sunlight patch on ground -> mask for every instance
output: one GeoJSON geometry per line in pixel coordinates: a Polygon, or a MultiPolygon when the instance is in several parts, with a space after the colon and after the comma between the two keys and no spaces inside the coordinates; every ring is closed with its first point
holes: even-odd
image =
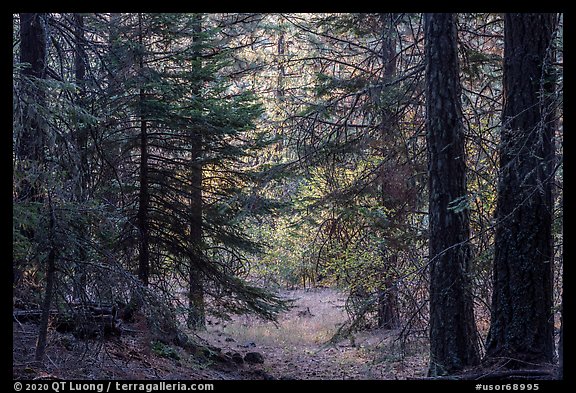
{"type": "Polygon", "coordinates": [[[240,316],[229,322],[221,331],[241,342],[259,342],[263,345],[291,347],[316,345],[322,345],[330,339],[342,323],[346,321],[347,317],[343,309],[344,297],[340,292],[330,289],[312,289],[308,291],[304,290],[286,291],[281,295],[292,298],[297,298],[294,309],[280,316],[277,323],[264,321],[252,316],[240,316]]]}
{"type": "Polygon", "coordinates": [[[426,376],[427,366],[426,362],[428,347],[422,342],[413,342],[402,347],[397,339],[398,331],[375,329],[354,333],[352,338],[345,339],[333,345],[326,345],[340,325],[348,319],[344,308],[345,294],[330,288],[317,288],[319,289],[283,291],[282,296],[295,299],[295,307],[288,312],[280,316],[277,323],[267,322],[252,316],[236,316],[230,321],[212,321],[206,332],[199,334],[214,345],[222,348],[223,353],[255,351],[260,352],[264,355],[265,363],[258,367],[277,378],[300,379],[403,379],[426,376]]]}

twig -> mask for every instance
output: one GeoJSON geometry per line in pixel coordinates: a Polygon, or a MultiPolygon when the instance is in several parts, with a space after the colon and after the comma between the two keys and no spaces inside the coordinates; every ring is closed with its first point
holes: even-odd
{"type": "Polygon", "coordinates": [[[537,377],[540,376],[553,376],[554,374],[551,370],[533,369],[521,369],[517,370],[497,370],[487,373],[479,375],[471,375],[472,378],[467,377],[466,379],[470,379],[479,380],[497,378],[497,379],[514,377],[521,376],[537,377]]]}
{"type": "Polygon", "coordinates": [[[24,327],[20,321],[16,318],[17,317],[13,315],[13,320],[17,322],[22,330],[23,333],[27,333],[24,327]]]}

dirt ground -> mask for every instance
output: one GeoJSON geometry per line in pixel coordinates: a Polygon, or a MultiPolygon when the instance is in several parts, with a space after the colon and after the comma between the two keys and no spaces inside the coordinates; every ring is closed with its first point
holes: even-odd
{"type": "Polygon", "coordinates": [[[70,334],[50,332],[46,364],[40,368],[32,362],[37,334],[37,325],[13,322],[13,379],[44,379],[59,378],[66,379],[211,380],[267,379],[376,379],[380,380],[411,379],[425,377],[427,369],[427,345],[416,338],[402,347],[397,339],[397,332],[374,329],[360,333],[334,345],[325,345],[346,317],[344,309],[344,295],[330,288],[319,289],[284,291],[283,296],[295,299],[294,308],[280,317],[277,323],[268,322],[249,316],[237,316],[231,322],[209,318],[206,331],[197,333],[198,338],[220,349],[221,353],[234,357],[238,362],[219,364],[215,362],[201,363],[192,355],[180,348],[153,347],[142,321],[129,325],[130,332],[108,340],[77,340],[70,334]],[[250,352],[256,352],[263,356],[263,363],[249,363],[240,359],[250,352]]]}
{"type": "Polygon", "coordinates": [[[326,344],[347,317],[344,308],[345,295],[331,288],[317,288],[319,289],[284,291],[282,295],[296,300],[293,309],[279,318],[278,323],[266,322],[250,316],[239,317],[230,322],[210,321],[207,331],[199,335],[212,344],[222,348],[224,353],[258,351],[264,356],[265,362],[261,365],[243,365],[244,368],[261,369],[265,374],[277,379],[412,379],[426,376],[427,368],[427,347],[420,342],[412,342],[402,347],[397,339],[398,332],[375,329],[355,334],[350,338],[333,345],[326,344]]]}

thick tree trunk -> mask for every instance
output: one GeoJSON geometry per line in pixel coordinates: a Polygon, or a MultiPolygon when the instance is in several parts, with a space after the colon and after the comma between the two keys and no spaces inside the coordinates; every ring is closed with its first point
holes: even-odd
{"type": "MultiPolygon", "coordinates": [[[[29,180],[28,173],[35,171],[35,167],[42,159],[42,148],[44,137],[43,122],[37,108],[44,105],[45,97],[43,89],[35,83],[34,78],[41,79],[46,78],[47,63],[46,34],[46,14],[40,13],[23,13],[18,15],[20,20],[20,62],[27,64],[22,70],[22,77],[21,93],[22,99],[19,103],[21,107],[21,127],[18,131],[18,137],[14,149],[16,159],[14,163],[16,169],[25,174],[20,181],[16,190],[16,202],[42,202],[42,197],[37,186],[29,180]]],[[[25,262],[21,260],[13,260],[13,284],[16,284],[21,276],[21,267],[25,262]]],[[[31,240],[35,237],[35,228],[26,227],[17,228],[23,236],[31,240]]]]}
{"type": "Polygon", "coordinates": [[[547,63],[552,60],[552,38],[555,27],[555,14],[505,14],[504,79],[504,102],[500,151],[500,166],[496,220],[495,249],[491,325],[487,339],[486,359],[504,359],[510,368],[525,367],[529,364],[552,362],[554,353],[552,300],[553,284],[553,258],[552,235],[553,206],[552,189],[554,161],[554,123],[550,96],[554,89],[554,82],[548,72],[547,63]]]}
{"type": "Polygon", "coordinates": [[[29,67],[23,70],[24,74],[38,78],[45,78],[47,69],[46,44],[46,19],[47,15],[44,13],[21,13],[20,15],[20,62],[29,64],[29,67]]]}
{"type": "MultiPolygon", "coordinates": [[[[201,269],[202,263],[202,226],[203,222],[202,217],[203,212],[202,199],[202,135],[201,131],[195,130],[191,132],[191,136],[190,185],[191,183],[190,198],[190,244],[192,249],[190,260],[189,283],[189,303],[188,326],[197,329],[205,328],[205,313],[203,279],[201,269]]],[[[200,35],[202,31],[201,18],[201,14],[196,14],[194,18],[194,34],[193,39],[197,44],[200,39],[200,35]]],[[[196,48],[194,59],[197,67],[202,67],[199,63],[201,56],[200,50],[196,48]]],[[[195,95],[200,95],[200,84],[191,87],[195,95]]]]}
{"type": "MultiPolygon", "coordinates": [[[[15,150],[19,165],[24,172],[31,170],[33,165],[42,159],[42,149],[44,138],[43,123],[42,116],[36,108],[43,106],[45,99],[44,91],[37,81],[46,78],[47,70],[47,32],[46,28],[47,22],[47,15],[43,13],[21,13],[20,18],[20,62],[27,64],[22,70],[22,74],[25,78],[22,85],[22,106],[22,127],[15,150]]],[[[17,199],[21,201],[41,201],[38,188],[24,177],[19,186],[17,199]]]]}
{"type": "Polygon", "coordinates": [[[479,363],[479,354],[471,293],[468,276],[468,266],[470,262],[469,237],[469,214],[467,209],[452,209],[452,203],[466,197],[466,175],[463,126],[461,116],[459,69],[457,51],[455,18],[453,14],[424,14],[425,29],[426,83],[427,110],[426,119],[429,162],[429,247],[430,269],[430,364],[429,375],[435,376],[453,373],[479,363]]]}

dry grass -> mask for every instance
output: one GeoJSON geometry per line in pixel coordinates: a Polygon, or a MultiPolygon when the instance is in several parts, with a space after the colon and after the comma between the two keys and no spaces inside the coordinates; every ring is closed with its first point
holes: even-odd
{"type": "Polygon", "coordinates": [[[265,356],[265,364],[261,366],[264,371],[277,378],[303,379],[406,379],[426,376],[427,366],[427,346],[425,342],[412,342],[402,346],[396,338],[399,331],[372,330],[356,333],[350,339],[344,340],[336,345],[326,345],[336,332],[338,327],[348,319],[344,308],[345,294],[331,288],[285,291],[280,294],[285,297],[295,299],[294,308],[289,312],[281,316],[276,324],[258,319],[251,316],[239,316],[228,322],[214,321],[202,336],[215,345],[223,348],[223,352],[236,352],[259,351],[265,356]]]}
{"type": "Polygon", "coordinates": [[[263,321],[252,316],[242,316],[227,324],[222,332],[233,337],[239,342],[258,342],[262,345],[284,347],[304,347],[321,345],[329,340],[347,317],[343,309],[344,297],[338,291],[331,289],[312,289],[308,291],[302,290],[286,291],[282,294],[288,298],[297,298],[293,309],[280,317],[277,323],[263,321]]]}

